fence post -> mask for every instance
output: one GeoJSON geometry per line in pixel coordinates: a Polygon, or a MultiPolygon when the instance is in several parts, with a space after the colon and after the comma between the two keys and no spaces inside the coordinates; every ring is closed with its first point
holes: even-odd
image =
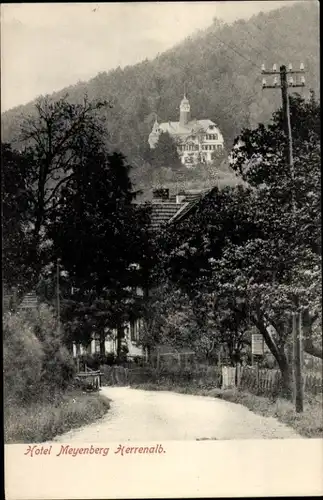
{"type": "Polygon", "coordinates": [[[256,393],[259,394],[259,362],[257,358],[256,365],[256,385],[257,383],[256,388],[256,393]]]}
{"type": "Polygon", "coordinates": [[[158,372],[159,372],[160,364],[160,354],[159,349],[157,349],[157,353],[156,366],[158,372]]]}

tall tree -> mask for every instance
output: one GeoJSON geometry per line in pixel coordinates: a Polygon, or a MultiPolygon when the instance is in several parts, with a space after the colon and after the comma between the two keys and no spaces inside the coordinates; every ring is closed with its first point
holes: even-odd
{"type": "Polygon", "coordinates": [[[144,227],[147,222],[147,213],[133,203],[134,196],[129,178],[129,167],[121,154],[106,152],[102,142],[92,140],[86,145],[82,167],[72,167],[71,180],[62,190],[54,212],[49,232],[54,244],[53,251],[61,260],[62,267],[67,271],[72,286],[77,290],[79,303],[81,308],[78,313],[91,318],[100,334],[102,342],[105,336],[105,329],[109,327],[117,330],[117,349],[120,356],[124,324],[129,318],[138,304],[136,289],[142,282],[140,274],[144,268],[132,265],[142,261],[146,243],[144,227]]]}
{"type": "Polygon", "coordinates": [[[179,156],[177,151],[177,147],[175,142],[168,132],[164,132],[160,134],[157,145],[155,147],[151,152],[151,159],[153,166],[158,167],[168,167],[175,170],[181,168],[181,164],[179,156]]]}
{"type": "MultiPolygon", "coordinates": [[[[272,269],[274,286],[278,295],[282,295],[297,308],[302,308],[305,338],[305,348],[311,353],[322,357],[322,348],[315,348],[311,335],[312,326],[320,314],[317,297],[320,293],[321,283],[320,276],[317,272],[321,266],[321,198],[320,107],[312,92],[311,98],[307,101],[297,95],[290,97],[290,111],[293,141],[294,165],[294,176],[286,163],[286,152],[287,140],[285,136],[282,109],[274,114],[272,122],[268,127],[260,126],[254,130],[244,130],[237,140],[231,160],[232,167],[248,182],[257,189],[257,217],[262,218],[264,230],[270,235],[271,245],[270,255],[268,244],[265,259],[276,263],[276,268],[272,269]],[[309,289],[306,276],[311,276],[311,285],[309,289]]],[[[272,290],[271,297],[275,295],[272,290]]]]}
{"type": "Polygon", "coordinates": [[[273,124],[268,127],[261,126],[255,131],[244,131],[230,161],[236,170],[242,172],[244,180],[249,181],[252,187],[246,188],[227,189],[220,192],[216,189],[200,203],[192,215],[169,232],[164,249],[165,267],[174,282],[193,295],[200,290],[215,294],[219,300],[230,299],[232,311],[236,316],[243,315],[253,322],[263,335],[282,372],[285,390],[290,391],[291,377],[287,348],[291,331],[291,314],[296,308],[302,311],[304,324],[305,348],[309,353],[322,357],[322,349],[313,337],[312,325],[320,316],[319,298],[321,287],[319,242],[320,196],[319,181],[320,155],[317,131],[317,105],[312,101],[307,104],[297,97],[293,102],[294,123],[303,123],[305,130],[299,132],[295,139],[295,181],[297,189],[291,183],[291,177],[286,166],[284,153],[285,145],[280,112],[275,115],[273,124]],[[293,210],[293,190],[296,194],[296,206],[293,210]]]}
{"type": "Polygon", "coordinates": [[[103,124],[98,118],[98,111],[109,105],[104,101],[91,101],[85,96],[81,104],[71,104],[67,96],[57,101],[53,101],[48,97],[42,98],[36,103],[33,113],[24,119],[21,125],[19,141],[22,147],[30,159],[27,179],[29,191],[33,193],[31,202],[30,219],[30,227],[32,239],[32,249],[34,265],[40,271],[44,255],[42,245],[46,244],[46,233],[44,229],[48,218],[55,204],[55,199],[61,188],[69,182],[74,174],[76,165],[81,167],[85,150],[84,145],[97,137],[102,137],[105,132],[103,124]]]}
{"type": "Polygon", "coordinates": [[[2,267],[4,284],[8,291],[16,287],[21,293],[24,289],[27,282],[28,283],[33,279],[33,267],[30,259],[31,243],[29,231],[32,197],[32,193],[28,186],[28,180],[32,166],[32,159],[29,155],[13,150],[9,144],[1,144],[1,151],[2,168],[1,177],[2,210],[3,250],[3,263],[2,267]]]}

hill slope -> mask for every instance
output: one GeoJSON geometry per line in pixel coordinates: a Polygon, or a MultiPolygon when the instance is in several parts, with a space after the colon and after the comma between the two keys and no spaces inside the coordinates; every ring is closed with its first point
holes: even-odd
{"type": "MultiPolygon", "coordinates": [[[[261,65],[265,63],[270,68],[274,62],[278,65],[291,62],[297,69],[302,61],[306,69],[306,94],[310,88],[319,91],[319,7],[316,2],[301,2],[265,14],[261,13],[247,21],[240,20],[230,25],[224,24],[215,19],[208,29],[188,39],[151,61],[146,60],[136,65],[101,73],[88,82],[81,82],[52,95],[55,99],[68,93],[72,101],[80,101],[86,91],[90,98],[108,98],[113,104],[113,108],[107,112],[111,147],[122,150],[131,163],[139,167],[142,163],[142,148],[146,147],[155,111],[162,120],[176,120],[185,81],[193,118],[211,118],[220,126],[228,148],[243,126],[254,126],[269,119],[272,113],[280,104],[280,90],[262,91],[261,65]]],[[[8,111],[2,115],[2,141],[12,141],[15,137],[22,114],[31,113],[33,105],[29,104],[8,111]]]]}

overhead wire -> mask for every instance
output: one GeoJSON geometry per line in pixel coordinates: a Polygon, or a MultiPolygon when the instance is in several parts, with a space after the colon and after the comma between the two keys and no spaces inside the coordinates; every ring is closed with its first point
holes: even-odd
{"type": "MultiPolygon", "coordinates": [[[[266,51],[268,51],[271,55],[273,52],[276,57],[277,55],[277,62],[279,61],[280,57],[276,49],[270,48],[259,39],[257,39],[257,43],[264,47],[266,51]]],[[[249,20],[248,23],[249,24],[256,28],[259,32],[263,34],[263,31],[259,29],[256,25],[249,20]]],[[[246,26],[245,28],[248,33],[252,38],[256,39],[255,35],[249,31],[249,30],[246,26]]]]}
{"type": "MultiPolygon", "coordinates": [[[[260,70],[260,64],[258,64],[252,59],[241,52],[235,44],[226,42],[224,40],[214,33],[211,35],[216,39],[223,45],[227,47],[253,66],[260,70]]],[[[274,52],[276,56],[277,54],[276,50],[270,48],[261,41],[257,39],[257,43],[263,46],[265,50],[272,54],[274,52]]],[[[245,41],[245,45],[256,52],[259,57],[263,54],[250,44],[245,41]]],[[[259,95],[260,91],[263,90],[262,87],[250,96],[248,96],[248,100],[251,100],[254,96],[259,95]]],[[[256,40],[255,34],[254,36],[245,25],[245,30],[249,35],[252,39],[256,40]]],[[[261,72],[256,78],[252,86],[253,88],[258,81],[259,81],[261,77],[261,72]]],[[[249,20],[248,22],[253,26],[261,33],[263,32],[253,23],[249,20]]],[[[205,44],[213,49],[210,43],[205,44]]],[[[144,133],[140,133],[139,135],[144,135],[144,133]]]]}

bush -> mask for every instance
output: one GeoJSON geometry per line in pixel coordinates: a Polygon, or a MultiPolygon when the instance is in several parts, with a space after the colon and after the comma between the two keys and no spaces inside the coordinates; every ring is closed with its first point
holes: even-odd
{"type": "Polygon", "coordinates": [[[5,313],[3,320],[3,344],[4,354],[3,358],[4,384],[4,394],[6,401],[11,400],[29,400],[36,396],[38,392],[43,370],[44,352],[41,342],[37,338],[32,327],[27,321],[24,313],[5,313]]]}
{"type": "Polygon", "coordinates": [[[110,366],[114,365],[116,362],[116,357],[114,353],[112,352],[110,353],[108,353],[105,357],[105,362],[100,364],[106,364],[110,366]]]}
{"type": "Polygon", "coordinates": [[[56,319],[51,308],[43,303],[38,310],[34,310],[30,315],[30,321],[34,326],[36,336],[41,341],[44,353],[43,368],[42,382],[47,385],[63,389],[66,388],[73,377],[75,372],[75,367],[72,357],[63,343],[62,333],[57,331],[57,324],[56,319]]]}
{"type": "Polygon", "coordinates": [[[6,400],[15,400],[24,402],[43,398],[47,394],[66,388],[74,374],[74,365],[72,357],[64,346],[61,335],[57,331],[54,314],[48,306],[42,305],[38,310],[19,311],[13,314],[9,313],[4,315],[4,384],[6,400]]]}
{"type": "Polygon", "coordinates": [[[94,354],[87,354],[80,357],[80,361],[88,366],[90,369],[95,370],[99,370],[101,365],[110,365],[108,366],[114,365],[116,361],[116,357],[114,353],[109,353],[105,355],[104,355],[98,353],[94,354]]]}

